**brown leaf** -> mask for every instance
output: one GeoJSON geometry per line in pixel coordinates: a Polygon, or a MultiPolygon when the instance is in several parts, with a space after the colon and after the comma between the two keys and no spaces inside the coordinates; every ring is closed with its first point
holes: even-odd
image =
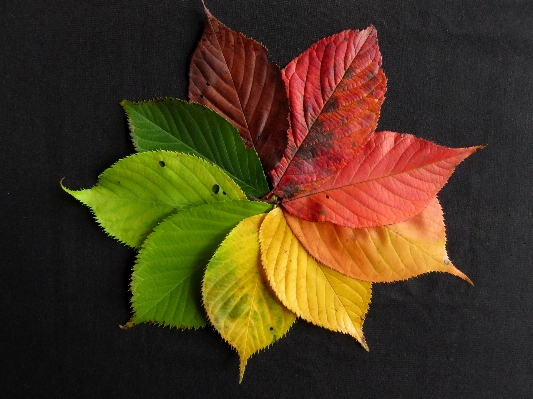
{"type": "Polygon", "coordinates": [[[189,99],[207,106],[221,114],[237,128],[247,147],[254,146],[261,160],[267,175],[281,159],[287,145],[287,137],[289,109],[287,96],[279,67],[273,62],[269,63],[266,48],[256,41],[228,28],[217,19],[204,7],[207,23],[202,37],[193,55],[190,66],[189,99]]]}

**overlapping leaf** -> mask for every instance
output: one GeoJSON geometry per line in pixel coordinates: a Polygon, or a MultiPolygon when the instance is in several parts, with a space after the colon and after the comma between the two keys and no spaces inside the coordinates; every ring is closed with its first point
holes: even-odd
{"type": "Polygon", "coordinates": [[[287,331],[295,320],[295,315],[286,309],[272,293],[261,274],[261,265],[258,236],[259,228],[265,216],[260,214],[245,219],[235,227],[223,242],[209,263],[205,275],[202,288],[204,305],[211,322],[226,341],[238,351],[240,358],[240,380],[243,375],[248,358],[254,353],[266,347],[282,337],[287,331]]]}
{"type": "Polygon", "coordinates": [[[363,31],[347,30],[319,41],[288,64],[282,72],[290,101],[291,113],[291,129],[288,146],[284,156],[271,175],[275,189],[277,197],[288,198],[297,193],[306,192],[325,178],[339,170],[375,130],[386,88],[386,78],[381,68],[381,57],[377,43],[377,34],[372,26],[363,31]]]}
{"type": "Polygon", "coordinates": [[[433,198],[423,211],[405,222],[393,225],[359,229],[354,229],[329,223],[312,223],[285,213],[285,218],[293,233],[310,254],[324,264],[348,276],[362,280],[376,282],[389,282],[411,278],[420,274],[434,271],[450,273],[471,282],[468,278],[450,263],[445,248],[446,241],[445,228],[442,209],[437,199],[433,198]]]}
{"type": "Polygon", "coordinates": [[[447,148],[410,135],[391,132],[380,132],[373,135],[365,144],[350,162],[331,178],[324,181],[311,192],[294,196],[283,201],[283,206],[286,211],[301,218],[311,221],[322,222],[327,221],[344,226],[358,228],[371,227],[397,223],[407,220],[421,211],[445,184],[457,165],[480,147],[456,148],[447,148]]]}
{"type": "Polygon", "coordinates": [[[269,191],[268,185],[259,159],[256,152],[252,149],[246,149],[235,127],[220,115],[206,107],[199,104],[190,103],[177,99],[168,98],[137,103],[126,101],[121,103],[127,113],[132,137],[136,150],[140,152],[158,150],[164,150],[175,151],[198,156],[216,164],[224,170],[243,190],[247,195],[259,198],[269,191]]]}
{"type": "Polygon", "coordinates": [[[109,235],[132,247],[138,247],[152,230],[161,220],[180,209],[190,206],[229,200],[247,199],[242,191],[220,168],[194,156],[166,151],[155,151],[136,154],[119,161],[100,175],[97,185],[90,189],[75,191],[63,187],[67,192],[92,209],[98,222],[109,235]]]}
{"type": "Polygon", "coordinates": [[[279,67],[273,63],[269,63],[266,48],[258,42],[228,28],[218,20],[205,8],[207,23],[202,37],[192,58],[190,68],[189,99],[208,106],[221,114],[236,126],[247,147],[254,146],[267,172],[273,169],[280,160],[287,144],[288,115],[289,111],[287,98],[279,67]]]}
{"type": "Polygon", "coordinates": [[[218,202],[186,209],[165,219],[144,242],[135,266],[131,286],[133,311],[132,323],[153,322],[176,327],[200,327],[206,324],[205,313],[201,301],[201,281],[205,268],[219,245],[233,228],[243,219],[269,210],[272,206],[265,203],[233,200],[224,202],[218,202]]]}
{"type": "Polygon", "coordinates": [[[261,255],[262,261],[266,274],[271,286],[284,305],[299,316],[319,326],[335,331],[346,333],[354,337],[368,350],[362,330],[365,315],[369,307],[371,296],[371,284],[348,277],[319,263],[308,254],[293,233],[287,224],[281,209],[277,208],[268,213],[260,228],[261,255]]]}

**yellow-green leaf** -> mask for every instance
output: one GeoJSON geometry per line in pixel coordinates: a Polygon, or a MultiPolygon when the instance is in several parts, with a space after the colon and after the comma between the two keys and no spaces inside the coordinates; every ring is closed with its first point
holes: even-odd
{"type": "Polygon", "coordinates": [[[242,379],[248,358],[257,351],[268,346],[283,336],[295,320],[295,315],[286,309],[272,293],[262,275],[261,270],[258,235],[259,228],[265,215],[257,215],[245,219],[236,226],[222,243],[209,263],[204,277],[202,290],[204,306],[211,322],[224,339],[238,351],[240,358],[240,381],[242,379]]]}
{"type": "Polygon", "coordinates": [[[76,191],[62,187],[67,192],[92,209],[98,222],[108,234],[129,246],[139,247],[155,226],[168,216],[183,208],[230,200],[246,199],[245,195],[233,180],[219,167],[192,155],[166,151],[154,151],[136,154],[122,159],[101,174],[97,185],[90,189],[76,191]]]}
{"type": "Polygon", "coordinates": [[[313,223],[285,214],[287,222],[295,235],[310,254],[324,264],[348,276],[366,281],[377,282],[388,282],[407,279],[429,271],[446,272],[462,278],[471,283],[470,279],[449,262],[445,247],[446,240],[443,213],[439,201],[435,197],[422,212],[407,221],[392,225],[368,228],[352,228],[340,226],[330,223],[313,223]]]}
{"type": "Polygon", "coordinates": [[[364,348],[368,350],[362,329],[365,315],[369,307],[371,296],[371,284],[348,277],[319,263],[307,253],[287,224],[281,209],[277,208],[267,214],[260,230],[261,256],[265,272],[271,286],[283,304],[289,309],[304,319],[314,324],[331,330],[349,334],[360,342],[364,348]]]}

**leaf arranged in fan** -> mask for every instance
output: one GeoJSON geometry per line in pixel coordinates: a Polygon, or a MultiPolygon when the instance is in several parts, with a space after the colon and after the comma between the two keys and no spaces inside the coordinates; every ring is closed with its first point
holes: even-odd
{"type": "Polygon", "coordinates": [[[201,283],[204,270],[219,244],[240,221],[248,217],[271,210],[271,205],[259,202],[233,200],[224,202],[217,202],[195,207],[188,208],[169,217],[156,227],[143,244],[138,255],[131,284],[133,315],[132,322],[136,324],[142,322],[154,322],[175,327],[200,327],[206,324],[205,313],[201,300],[201,283]]]}
{"type": "Polygon", "coordinates": [[[170,150],[198,156],[218,165],[240,186],[247,195],[259,198],[266,194],[269,190],[260,160],[253,148],[246,149],[236,129],[232,124],[215,112],[208,108],[199,104],[189,103],[179,99],[165,98],[165,99],[146,101],[137,103],[126,101],[121,103],[127,114],[133,142],[137,151],[170,150]]]}
{"type": "Polygon", "coordinates": [[[438,200],[434,197],[424,210],[409,220],[398,224],[369,228],[355,229],[328,223],[313,223],[285,213],[285,218],[292,231],[309,254],[327,266],[336,270],[345,275],[362,280],[376,282],[389,282],[407,279],[428,272],[446,272],[462,278],[471,283],[467,276],[454,267],[450,262],[445,249],[446,239],[443,212],[438,200]]]}
{"type": "Polygon", "coordinates": [[[295,320],[295,315],[286,309],[272,293],[261,273],[261,262],[259,249],[258,232],[265,215],[257,215],[245,219],[236,226],[222,243],[211,260],[206,270],[202,289],[204,306],[211,322],[224,339],[239,352],[240,360],[240,379],[242,379],[248,358],[254,353],[270,345],[283,336],[295,320]]]}
{"type": "Polygon", "coordinates": [[[75,191],[63,187],[67,192],[92,209],[97,221],[109,235],[132,247],[139,247],[146,237],[161,220],[180,209],[190,206],[196,206],[208,203],[247,198],[242,191],[220,168],[195,156],[165,151],[156,151],[136,154],[122,159],[101,174],[97,185],[90,189],[75,191]]]}
{"type": "Polygon", "coordinates": [[[421,211],[445,184],[457,165],[480,147],[456,148],[447,148],[408,134],[402,134],[391,132],[380,132],[373,135],[365,144],[350,162],[330,178],[324,181],[310,192],[293,196],[283,201],[283,208],[288,212],[303,219],[316,222],[331,222],[348,227],[359,228],[379,226],[398,223],[407,220],[421,211]]]}
{"type": "Polygon", "coordinates": [[[331,330],[345,333],[350,335],[356,339],[368,350],[362,329],[365,315],[370,305],[371,293],[371,284],[348,277],[319,263],[309,255],[288,226],[280,208],[276,208],[267,214],[260,230],[261,256],[264,269],[271,286],[282,303],[289,309],[304,319],[314,324],[331,330]]]}
{"type": "Polygon", "coordinates": [[[319,182],[336,172],[349,160],[375,129],[386,89],[386,78],[381,68],[381,57],[377,42],[377,35],[373,26],[362,31],[347,30],[321,40],[314,44],[307,50],[288,64],[282,72],[290,101],[291,127],[288,146],[282,160],[271,174],[276,196],[284,198],[289,198],[297,193],[308,191],[319,182]]]}
{"type": "Polygon", "coordinates": [[[213,16],[204,6],[207,22],[203,35],[192,57],[189,74],[189,99],[207,106],[224,116],[237,128],[247,147],[254,146],[266,172],[272,170],[280,160],[287,145],[287,138],[289,106],[279,67],[273,63],[269,63],[266,48],[258,42],[228,28],[213,16]]]}

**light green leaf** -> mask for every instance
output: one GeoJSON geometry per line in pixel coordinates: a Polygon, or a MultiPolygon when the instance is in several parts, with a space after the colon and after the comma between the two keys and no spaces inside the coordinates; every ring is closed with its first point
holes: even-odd
{"type": "Polygon", "coordinates": [[[180,209],[190,206],[198,206],[208,203],[240,199],[247,199],[240,189],[220,168],[194,156],[166,151],[155,151],[136,154],[122,159],[102,173],[96,186],[90,189],[75,191],[63,187],[63,189],[92,209],[98,222],[109,235],[132,247],[139,247],[146,237],[161,220],[180,209]]]}
{"type": "Polygon", "coordinates": [[[263,276],[259,248],[258,230],[266,215],[257,215],[245,219],[236,226],[222,243],[209,263],[204,276],[202,291],[204,305],[211,322],[224,339],[238,351],[240,358],[240,381],[242,379],[248,358],[254,353],[270,345],[283,336],[294,322],[296,316],[284,307],[272,292],[263,276]]]}
{"type": "Polygon", "coordinates": [[[138,152],[157,150],[161,149],[192,154],[210,161],[218,165],[232,177],[248,196],[259,198],[265,195],[269,189],[259,158],[254,148],[246,149],[244,144],[237,130],[229,121],[205,106],[195,103],[188,103],[178,99],[167,98],[135,103],[124,100],[121,104],[127,113],[133,141],[135,148],[138,152]]]}
{"type": "Polygon", "coordinates": [[[267,203],[236,200],[209,204],[184,210],[169,217],[156,227],[143,244],[138,256],[133,275],[131,286],[134,315],[130,323],[151,322],[177,327],[200,327],[206,324],[205,312],[201,300],[201,280],[206,266],[220,244],[231,230],[243,219],[268,211],[273,207],[267,203]]]}

